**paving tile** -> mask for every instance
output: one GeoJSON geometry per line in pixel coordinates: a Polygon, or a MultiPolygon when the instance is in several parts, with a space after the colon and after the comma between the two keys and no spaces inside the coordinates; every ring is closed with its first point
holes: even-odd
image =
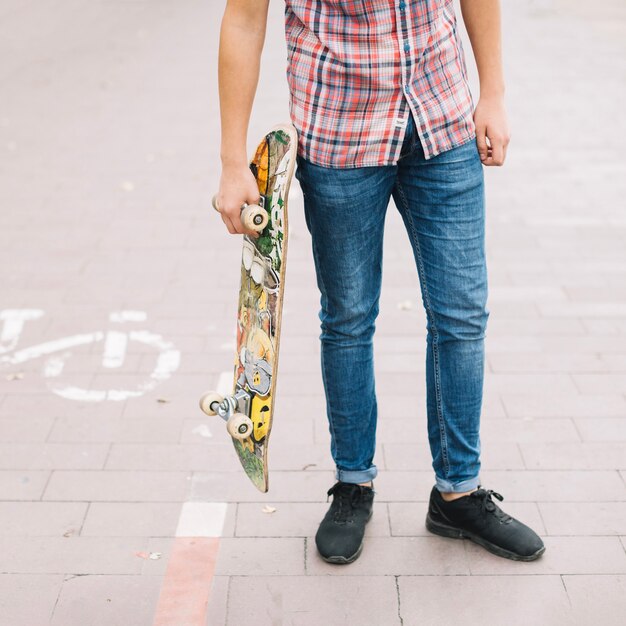
{"type": "MultiPolygon", "coordinates": [[[[626,354],[622,353],[601,354],[600,358],[601,358],[611,372],[615,372],[626,373],[626,354]]],[[[626,347],[624,350],[626,351],[626,347]]]]}
{"type": "Polygon", "coordinates": [[[575,420],[576,427],[583,441],[592,442],[596,441],[603,442],[626,442],[626,415],[625,417],[605,418],[600,417],[588,418],[580,418],[575,420]]]}
{"type": "Polygon", "coordinates": [[[259,576],[294,576],[303,575],[305,571],[304,540],[300,538],[256,538],[224,538],[220,540],[219,554],[215,571],[217,575],[244,576],[254,573],[259,576]]]}
{"type": "Polygon", "coordinates": [[[497,393],[503,397],[507,394],[517,394],[525,390],[533,390],[533,393],[552,393],[575,394],[577,389],[569,375],[562,373],[545,373],[541,374],[531,373],[517,373],[513,374],[503,373],[496,373],[492,374],[486,373],[484,381],[485,394],[497,393]]]}
{"type": "Polygon", "coordinates": [[[141,576],[152,576],[163,577],[167,574],[168,565],[172,559],[172,555],[176,538],[172,537],[147,537],[145,550],[141,553],[142,557],[142,564],[140,572],[141,576]]]}
{"type": "MultiPolygon", "coordinates": [[[[175,535],[181,513],[181,503],[145,502],[91,502],[81,533],[82,536],[112,537],[116,536],[137,537],[171,537],[175,535]]],[[[222,535],[231,537],[234,533],[236,505],[230,505],[227,510],[222,535]]]]}
{"type": "Polygon", "coordinates": [[[220,443],[187,444],[163,443],[114,443],[106,463],[106,469],[119,470],[130,470],[171,471],[181,470],[220,471],[234,471],[239,469],[240,465],[231,442],[220,443]]]}
{"type": "Polygon", "coordinates": [[[62,416],[57,418],[48,438],[49,442],[107,442],[114,441],[119,443],[128,442],[144,443],[153,442],[157,443],[170,442],[175,442],[178,438],[181,428],[180,422],[167,418],[136,419],[132,420],[118,419],[104,419],[98,416],[62,416]]]}
{"type": "Polygon", "coordinates": [[[530,469],[587,469],[591,470],[606,469],[619,469],[626,468],[626,443],[524,443],[519,445],[526,465],[530,469]]]}
{"type": "Polygon", "coordinates": [[[608,394],[617,393],[626,394],[626,376],[622,373],[603,373],[602,375],[596,374],[573,374],[572,377],[577,388],[581,394],[608,394]]]}
{"type": "Polygon", "coordinates": [[[532,393],[528,391],[524,393],[501,393],[501,398],[508,415],[514,418],[537,417],[567,417],[571,418],[600,416],[607,417],[626,417],[626,401],[622,395],[616,393],[596,394],[563,393],[559,391],[548,391],[542,392],[532,389],[532,393]]]}
{"type": "Polygon", "coordinates": [[[481,547],[468,541],[467,548],[470,570],[473,575],[506,575],[511,574],[526,575],[549,574],[626,574],[626,554],[621,548],[618,537],[545,536],[546,553],[534,562],[519,562],[501,558],[487,552],[481,547]]]}
{"type": "Polygon", "coordinates": [[[72,535],[79,534],[87,511],[87,504],[83,503],[31,502],[0,502],[0,536],[55,536],[60,537],[66,534],[72,535]]]}
{"type": "MultiPolygon", "coordinates": [[[[428,444],[411,444],[389,443],[383,445],[384,451],[385,467],[390,470],[418,470],[427,471],[432,466],[432,457],[428,444]]],[[[524,463],[518,447],[515,443],[500,443],[496,446],[482,445],[482,466],[494,469],[524,469],[524,463]]]]}
{"type": "Polygon", "coordinates": [[[626,314],[626,303],[605,301],[601,302],[571,302],[554,304],[552,303],[538,303],[542,317],[557,317],[559,318],[571,316],[576,317],[599,317],[612,318],[610,317],[623,318],[626,314]]]}
{"type": "Polygon", "coordinates": [[[267,495],[260,494],[241,470],[234,472],[214,472],[208,473],[194,472],[191,482],[191,491],[190,498],[193,500],[219,502],[251,502],[264,501],[271,502],[273,506],[278,502],[318,502],[325,499],[327,490],[335,483],[333,472],[321,471],[272,471],[270,467],[269,482],[269,491],[267,495]]]}
{"type": "Polygon", "coordinates": [[[462,541],[440,541],[440,537],[420,537],[371,537],[366,541],[361,556],[348,567],[338,567],[323,560],[318,553],[315,544],[314,537],[310,537],[307,542],[307,554],[306,563],[307,573],[311,575],[330,575],[334,576],[373,575],[395,576],[400,575],[422,575],[431,574],[448,575],[469,574],[464,545],[462,541]]]}
{"type": "Polygon", "coordinates": [[[230,577],[226,576],[214,576],[211,583],[207,611],[206,626],[217,626],[227,623],[228,600],[230,581],[230,577]]]}
{"type": "Polygon", "coordinates": [[[511,626],[525,626],[529,624],[541,624],[553,626],[570,626],[570,608],[568,599],[559,576],[523,577],[498,575],[494,576],[403,576],[398,579],[400,611],[404,626],[434,626],[457,623],[461,614],[464,623],[475,625],[484,623],[486,612],[491,623],[511,626]]]}
{"type": "Polygon", "coordinates": [[[626,535],[626,502],[568,503],[555,503],[545,502],[539,504],[540,511],[549,534],[556,535],[586,536],[599,535],[626,535]]]}
{"type": "Polygon", "coordinates": [[[133,626],[151,626],[160,591],[161,581],[159,577],[128,575],[92,575],[68,577],[63,584],[50,626],[67,626],[71,624],[89,624],[93,626],[127,626],[131,615],[133,626]]]}
{"type": "Polygon", "coordinates": [[[490,333],[485,339],[485,348],[487,356],[511,353],[518,354],[520,353],[529,354],[541,352],[542,348],[542,344],[540,338],[531,334],[525,335],[517,335],[513,334],[509,335],[501,334],[497,334],[492,337],[490,333]]]}
{"type": "MultiPolygon", "coordinates": [[[[626,352],[626,336],[618,334],[618,330],[611,324],[613,332],[606,334],[601,329],[587,328],[587,334],[559,335],[561,334],[544,335],[537,339],[543,351],[548,352],[563,352],[587,354],[598,354],[602,360],[608,363],[612,354],[626,352]]],[[[602,319],[594,321],[600,323],[602,319]]]]}
{"type": "Polygon", "coordinates": [[[89,444],[85,443],[77,444],[51,443],[1,443],[0,448],[0,469],[99,469],[103,467],[109,448],[109,444],[89,444]]]}
{"type": "Polygon", "coordinates": [[[529,354],[517,353],[488,355],[488,362],[493,372],[497,373],[501,372],[505,373],[514,372],[525,373],[542,372],[551,373],[570,372],[609,372],[608,364],[595,354],[565,353],[560,353],[549,353],[529,354]]]}
{"type": "Polygon", "coordinates": [[[13,419],[0,419],[0,442],[31,443],[45,441],[52,428],[54,422],[54,418],[44,416],[40,417],[31,416],[29,419],[21,421],[13,419]]]}
{"type": "Polygon", "coordinates": [[[626,500],[626,484],[620,484],[618,472],[599,470],[595,471],[573,470],[569,471],[551,470],[502,471],[494,470],[485,470],[482,474],[483,484],[487,487],[499,492],[511,501],[564,502],[592,502],[621,501],[626,500]]]}
{"type": "Polygon", "coordinates": [[[0,614],[4,623],[11,626],[43,626],[49,624],[63,581],[63,576],[58,574],[0,574],[0,614]]]}
{"type": "MultiPolygon", "coordinates": [[[[391,532],[392,536],[433,536],[425,527],[425,520],[428,508],[427,496],[424,502],[415,503],[411,502],[392,502],[388,503],[391,532]]],[[[542,536],[546,534],[545,528],[542,517],[536,504],[531,502],[512,502],[506,501],[501,506],[505,511],[531,527],[542,536]]]]}
{"type": "Polygon", "coordinates": [[[564,586],[567,592],[577,626],[582,626],[593,623],[601,623],[607,626],[620,626],[623,622],[623,618],[626,613],[626,576],[602,575],[567,575],[562,577],[564,586]]]}
{"type": "Polygon", "coordinates": [[[557,335],[570,335],[585,332],[585,328],[578,319],[552,319],[548,318],[526,319],[522,317],[516,318],[512,317],[508,318],[501,318],[497,316],[491,316],[489,320],[489,333],[491,337],[502,334],[508,335],[512,333],[522,335],[539,336],[540,338],[546,335],[550,336],[557,335]]]}
{"type": "Polygon", "coordinates": [[[0,499],[5,500],[39,500],[41,497],[50,477],[51,472],[47,471],[21,470],[6,470],[0,472],[0,499]]]}
{"type": "Polygon", "coordinates": [[[288,577],[238,576],[232,578],[229,591],[228,624],[239,624],[254,623],[260,626],[272,626],[276,624],[297,624],[301,626],[318,626],[322,624],[329,626],[350,626],[355,623],[364,626],[399,626],[396,585],[394,578],[382,576],[346,576],[341,577],[317,576],[292,576],[288,577]],[[247,602],[239,601],[244,596],[247,602]]]}
{"type": "MultiPolygon", "coordinates": [[[[268,505],[277,511],[271,513],[263,512],[267,504],[259,503],[242,503],[238,505],[236,533],[236,537],[307,537],[316,532],[319,525],[331,504],[324,502],[314,503],[282,503],[276,506],[268,505]]],[[[366,528],[366,536],[390,536],[386,504],[375,503],[374,514],[366,528]]]]}
{"type": "Polygon", "coordinates": [[[38,416],[41,412],[41,408],[45,405],[47,417],[57,417],[69,415],[99,417],[105,419],[110,419],[121,416],[125,403],[100,403],[72,401],[46,392],[44,393],[13,393],[7,394],[4,401],[0,407],[0,417],[23,420],[29,415],[38,416]]]}
{"type": "Polygon", "coordinates": [[[140,573],[141,567],[141,559],[135,556],[135,552],[144,551],[147,542],[145,538],[128,538],[112,537],[108,538],[88,537],[13,537],[0,537],[0,545],[3,556],[3,568],[6,573],[17,573],[118,574],[140,573]]]}
{"type": "Polygon", "coordinates": [[[481,438],[484,450],[493,445],[498,445],[502,442],[520,443],[581,441],[574,421],[568,418],[542,418],[528,417],[526,418],[510,418],[505,420],[493,419],[481,419],[481,438]]]}
{"type": "Polygon", "coordinates": [[[190,483],[190,475],[185,472],[108,471],[69,471],[61,470],[53,472],[47,487],[43,499],[56,501],[69,500],[100,501],[143,501],[147,499],[156,502],[181,502],[187,499],[190,483]]]}
{"type": "Polygon", "coordinates": [[[143,537],[158,536],[174,536],[181,508],[180,503],[142,502],[91,502],[81,532],[81,536],[109,537],[122,536],[128,537],[135,536],[143,537]]]}

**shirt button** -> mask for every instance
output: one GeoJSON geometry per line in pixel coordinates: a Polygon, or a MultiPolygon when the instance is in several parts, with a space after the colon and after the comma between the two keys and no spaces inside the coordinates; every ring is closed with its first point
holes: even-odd
{"type": "Polygon", "coordinates": [[[404,44],[404,51],[408,53],[410,50],[410,45],[408,42],[404,44]]]}
{"type": "Polygon", "coordinates": [[[410,89],[409,85],[405,85],[404,88],[405,93],[409,93],[410,89]]]}
{"type": "Polygon", "coordinates": [[[401,1],[399,4],[399,6],[400,10],[404,10],[406,6],[405,2],[401,1]]]}

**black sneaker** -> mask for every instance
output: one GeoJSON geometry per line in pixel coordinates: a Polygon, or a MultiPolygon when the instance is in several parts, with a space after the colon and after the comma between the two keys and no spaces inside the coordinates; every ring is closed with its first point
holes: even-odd
{"type": "Polygon", "coordinates": [[[345,564],[353,562],[360,556],[363,546],[363,539],[366,525],[373,513],[374,489],[369,487],[339,481],[327,492],[328,496],[333,495],[333,500],[330,508],[321,523],[315,538],[318,551],[323,559],[328,562],[338,564],[345,564]]]}
{"type": "Polygon", "coordinates": [[[503,497],[496,492],[480,488],[468,495],[449,502],[445,501],[438,490],[434,487],[431,493],[428,513],[426,519],[426,528],[432,533],[446,537],[457,538],[468,538],[496,555],[518,561],[533,561],[544,553],[545,547],[540,537],[530,528],[502,511],[492,499],[492,495],[502,502],[503,497]]]}

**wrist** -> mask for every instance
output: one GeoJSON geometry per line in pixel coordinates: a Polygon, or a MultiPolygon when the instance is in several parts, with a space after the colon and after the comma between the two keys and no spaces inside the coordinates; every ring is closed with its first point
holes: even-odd
{"type": "Polygon", "coordinates": [[[504,84],[499,84],[497,85],[481,85],[480,90],[480,98],[488,100],[503,100],[505,95],[505,88],[504,84]]]}
{"type": "Polygon", "coordinates": [[[248,163],[246,155],[244,154],[235,155],[231,154],[221,155],[222,170],[236,170],[244,168],[248,169],[248,163]]]}

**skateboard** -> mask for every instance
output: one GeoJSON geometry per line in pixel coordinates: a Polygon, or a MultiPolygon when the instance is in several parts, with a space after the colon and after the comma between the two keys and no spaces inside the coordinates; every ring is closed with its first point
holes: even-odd
{"type": "Polygon", "coordinates": [[[244,470],[254,485],[262,492],[268,492],[268,445],[274,412],[288,237],[287,199],[296,161],[297,135],[292,125],[280,125],[271,130],[258,145],[250,166],[258,184],[260,199],[258,205],[243,205],[241,220],[250,229],[260,233],[257,239],[244,235],[237,317],[237,335],[232,394],[225,397],[214,391],[207,392],[200,398],[200,408],[208,415],[217,415],[226,421],[226,426],[244,470]]]}

